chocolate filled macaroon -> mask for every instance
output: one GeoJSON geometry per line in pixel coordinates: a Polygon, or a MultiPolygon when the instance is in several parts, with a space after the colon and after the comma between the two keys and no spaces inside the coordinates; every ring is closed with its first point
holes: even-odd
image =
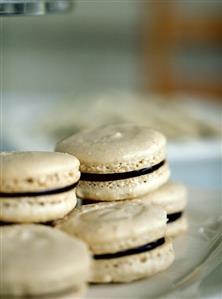
{"type": "Polygon", "coordinates": [[[1,224],[6,223],[46,223],[63,217],[71,211],[75,207],[77,202],[76,195],[76,189],[80,176],[78,159],[73,156],[64,153],[46,152],[1,152],[0,156],[0,220],[1,224]]]}
{"type": "Polygon", "coordinates": [[[166,225],[167,218],[164,209],[140,202],[123,201],[121,202],[100,203],[83,206],[74,210],[57,227],[71,235],[76,236],[81,239],[87,244],[93,255],[92,272],[89,281],[95,283],[128,282],[153,275],[168,268],[172,263],[174,259],[174,253],[171,240],[165,237],[166,225]]]}
{"type": "Polygon", "coordinates": [[[120,124],[118,125],[108,125],[81,132],[63,140],[57,144],[56,151],[72,154],[80,160],[81,179],[77,189],[77,195],[81,198],[97,201],[109,201],[134,198],[150,192],[156,189],[165,183],[169,177],[169,170],[166,158],[166,138],[160,133],[147,127],[130,124],[120,124]]]}

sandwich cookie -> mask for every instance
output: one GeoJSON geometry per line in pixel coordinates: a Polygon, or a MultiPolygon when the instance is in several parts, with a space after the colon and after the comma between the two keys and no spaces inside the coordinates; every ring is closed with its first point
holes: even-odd
{"type": "Polygon", "coordinates": [[[158,190],[151,193],[140,198],[139,199],[147,203],[152,203],[158,206],[163,208],[167,213],[167,228],[166,235],[172,237],[182,233],[186,231],[188,226],[187,221],[184,210],[187,204],[187,191],[185,186],[171,181],[160,187],[158,190]]]}
{"type": "Polygon", "coordinates": [[[78,237],[88,244],[89,248],[93,254],[92,274],[89,281],[95,283],[123,282],[127,282],[140,279],[147,276],[153,275],[169,267],[172,263],[174,259],[174,253],[171,241],[165,237],[166,223],[166,212],[161,208],[145,204],[142,202],[132,202],[127,201],[123,202],[115,202],[86,205],[72,211],[58,227],[70,234],[78,237]]]}
{"type": "Polygon", "coordinates": [[[91,255],[86,245],[80,240],[69,236],[63,232],[55,229],[48,226],[31,224],[24,224],[20,225],[0,226],[1,256],[0,281],[1,285],[0,292],[0,298],[9,299],[31,298],[34,299],[67,299],[80,298],[79,295],[83,293],[86,288],[86,283],[90,274],[91,260],[91,255]]]}
{"type": "Polygon", "coordinates": [[[65,152],[75,155],[80,161],[81,179],[77,189],[77,195],[81,198],[92,200],[109,201],[134,198],[143,195],[156,189],[167,181],[169,177],[169,169],[166,160],[166,154],[165,150],[166,140],[162,134],[146,127],[132,124],[122,124],[118,125],[112,125],[104,126],[91,130],[81,132],[59,142],[56,147],[57,152],[65,152]]]}
{"type": "Polygon", "coordinates": [[[41,222],[43,223],[61,218],[71,211],[76,205],[76,194],[75,190],[80,177],[79,166],[79,161],[74,156],[62,153],[48,152],[2,152],[0,156],[0,222],[15,223],[41,222]]]}

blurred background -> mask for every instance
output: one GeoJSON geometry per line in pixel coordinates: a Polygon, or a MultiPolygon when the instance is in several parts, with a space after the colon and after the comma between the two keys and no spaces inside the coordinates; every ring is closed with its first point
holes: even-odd
{"type": "Polygon", "coordinates": [[[1,150],[52,150],[59,139],[85,128],[107,123],[131,121],[151,126],[165,133],[169,140],[168,154],[171,165],[173,178],[194,187],[221,190],[221,148],[222,50],[222,4],[220,0],[168,1],[113,0],[39,1],[37,7],[26,5],[22,12],[22,0],[16,0],[18,6],[8,5],[6,12],[4,4],[11,1],[0,0],[0,9],[1,129],[1,150]],[[20,15],[11,16],[15,12],[20,15]]]}

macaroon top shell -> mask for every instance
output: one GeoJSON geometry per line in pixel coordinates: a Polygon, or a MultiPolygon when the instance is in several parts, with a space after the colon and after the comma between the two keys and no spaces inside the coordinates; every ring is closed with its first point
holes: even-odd
{"type": "Polygon", "coordinates": [[[77,288],[87,281],[89,276],[91,260],[90,254],[85,244],[80,240],[69,236],[63,232],[47,226],[39,225],[13,225],[0,227],[0,240],[2,245],[1,252],[1,257],[0,280],[1,284],[0,295],[41,295],[65,291],[69,289],[77,288]]]}
{"type": "Polygon", "coordinates": [[[80,164],[78,159],[73,156],[64,153],[48,152],[2,152],[0,155],[0,192],[34,192],[65,187],[73,184],[78,181],[80,176],[79,167],[80,164]]]}
{"type": "Polygon", "coordinates": [[[166,212],[160,208],[139,202],[122,201],[122,202],[101,203],[83,206],[73,211],[64,222],[60,223],[59,228],[67,232],[80,238],[86,242],[93,253],[108,253],[136,247],[149,243],[158,239],[164,237],[166,228],[166,212]]]}
{"type": "MultiPolygon", "coordinates": [[[[144,159],[149,160],[149,157],[152,161],[154,156],[161,151],[165,147],[166,141],[165,137],[160,133],[147,127],[130,124],[120,124],[116,125],[108,125],[81,132],[59,142],[56,147],[56,151],[65,152],[75,155],[81,161],[81,170],[84,170],[84,164],[95,166],[93,170],[94,172],[97,165],[101,166],[103,164],[116,163],[120,163],[143,160],[144,159]]],[[[98,172],[103,172],[103,169],[98,167],[98,172]]],[[[110,169],[105,168],[105,172],[110,169]]],[[[140,164],[137,168],[141,168],[140,164]]]]}
{"type": "Polygon", "coordinates": [[[147,203],[151,203],[161,207],[165,209],[168,214],[182,211],[185,209],[187,202],[187,190],[185,186],[181,184],[175,182],[169,181],[169,182],[159,188],[153,192],[150,193],[138,199],[142,200],[147,203]]]}

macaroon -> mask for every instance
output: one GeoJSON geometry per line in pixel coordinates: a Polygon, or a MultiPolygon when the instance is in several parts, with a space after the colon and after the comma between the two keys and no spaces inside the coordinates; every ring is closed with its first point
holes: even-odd
{"type": "Polygon", "coordinates": [[[76,188],[80,177],[79,162],[74,156],[63,153],[49,152],[1,152],[0,157],[0,220],[3,223],[43,223],[58,219],[63,217],[71,211],[75,207],[77,202],[76,195],[76,188]]]}
{"type": "Polygon", "coordinates": [[[174,252],[171,240],[165,237],[166,225],[167,220],[166,213],[163,209],[142,202],[116,201],[118,202],[101,203],[86,205],[76,209],[66,217],[67,218],[56,226],[71,235],[80,238],[87,244],[93,255],[92,272],[89,281],[95,283],[128,282],[136,280],[153,275],[168,268],[172,263],[174,259],[174,252]]]}
{"type": "Polygon", "coordinates": [[[70,236],[63,232],[55,229],[48,226],[36,224],[23,224],[19,225],[6,225],[0,227],[1,258],[0,277],[0,297],[6,299],[24,299],[22,298],[38,299],[75,299],[79,298],[85,293],[88,279],[90,275],[91,261],[91,255],[85,243],[78,239],[70,236]]]}
{"type": "Polygon", "coordinates": [[[56,147],[56,151],[69,153],[77,157],[80,161],[81,178],[77,190],[77,194],[80,198],[97,201],[111,201],[116,200],[129,199],[144,195],[156,189],[165,183],[168,179],[170,174],[168,164],[166,160],[166,138],[160,133],[147,127],[131,124],[119,124],[117,125],[108,125],[84,131],[67,138],[58,143],[56,147]]]}

